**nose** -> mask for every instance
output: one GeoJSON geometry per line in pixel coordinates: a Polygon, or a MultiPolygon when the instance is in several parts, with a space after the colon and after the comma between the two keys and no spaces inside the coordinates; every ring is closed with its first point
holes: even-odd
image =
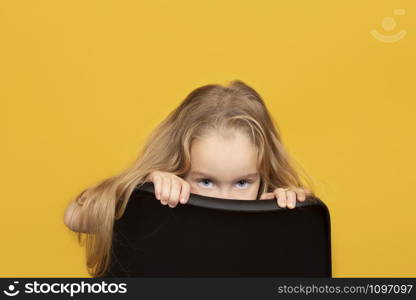
{"type": "Polygon", "coordinates": [[[234,197],[233,195],[228,189],[224,188],[220,190],[219,193],[218,197],[220,198],[229,199],[233,199],[234,197]]]}

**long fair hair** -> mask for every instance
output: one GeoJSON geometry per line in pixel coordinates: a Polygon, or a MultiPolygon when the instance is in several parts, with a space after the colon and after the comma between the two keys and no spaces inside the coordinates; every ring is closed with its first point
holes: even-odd
{"type": "Polygon", "coordinates": [[[77,232],[78,241],[81,246],[86,245],[86,260],[88,273],[94,277],[101,277],[105,275],[110,263],[114,221],[122,217],[133,190],[146,182],[146,178],[153,170],[160,170],[173,173],[181,178],[185,177],[190,168],[190,149],[194,139],[202,138],[213,131],[225,135],[236,131],[245,133],[258,150],[258,160],[257,165],[261,180],[257,200],[262,193],[274,191],[277,187],[299,187],[306,188],[314,194],[313,182],[300,165],[296,164],[299,169],[299,175],[295,168],[295,162],[290,157],[282,143],[277,124],[269,113],[263,100],[255,90],[240,80],[234,80],[227,86],[216,84],[208,84],[195,89],[183,100],[181,104],[166,117],[149,135],[135,162],[124,171],[83,190],[74,200],[82,207],[81,223],[83,228],[88,228],[88,232],[77,232]],[[302,182],[300,176],[302,172],[307,183],[302,182]]]}

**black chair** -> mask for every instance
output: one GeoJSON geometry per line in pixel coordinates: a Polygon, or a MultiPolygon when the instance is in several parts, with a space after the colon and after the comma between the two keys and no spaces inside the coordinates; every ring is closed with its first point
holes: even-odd
{"type": "Polygon", "coordinates": [[[120,219],[115,221],[111,261],[110,268],[104,277],[200,277],[204,276],[221,277],[332,277],[330,226],[330,216],[328,208],[320,199],[310,196],[303,202],[297,202],[295,209],[281,208],[277,205],[276,200],[238,200],[214,198],[193,194],[186,205],[178,204],[174,209],[163,205],[155,198],[153,183],[149,182],[135,188],[129,200],[125,213],[120,219]]]}

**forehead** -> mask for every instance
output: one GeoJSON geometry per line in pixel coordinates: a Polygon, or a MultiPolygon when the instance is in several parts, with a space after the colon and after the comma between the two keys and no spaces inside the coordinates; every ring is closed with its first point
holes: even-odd
{"type": "Polygon", "coordinates": [[[194,141],[191,148],[191,172],[197,171],[221,178],[226,179],[257,172],[257,149],[245,135],[237,134],[232,138],[225,138],[215,135],[208,136],[194,141]]]}

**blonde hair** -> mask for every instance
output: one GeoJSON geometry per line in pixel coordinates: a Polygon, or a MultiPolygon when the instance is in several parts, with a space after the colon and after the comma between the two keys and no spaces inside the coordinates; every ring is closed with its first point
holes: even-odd
{"type": "Polygon", "coordinates": [[[201,138],[214,131],[225,136],[225,132],[244,132],[258,149],[258,160],[257,164],[261,179],[258,197],[265,192],[270,192],[279,187],[306,187],[314,194],[312,181],[300,165],[298,165],[308,184],[304,184],[295,168],[294,162],[290,157],[282,143],[277,124],[269,113],[263,100],[255,90],[240,80],[235,80],[230,82],[228,87],[217,84],[208,84],[195,89],[155,129],[149,136],[136,161],[124,171],[82,191],[75,199],[77,204],[84,206],[80,224],[87,225],[88,233],[78,232],[78,241],[82,247],[85,243],[87,270],[92,277],[101,277],[105,275],[110,263],[114,221],[122,217],[131,194],[136,187],[144,184],[147,176],[154,170],[162,170],[166,172],[171,172],[180,177],[184,177],[190,169],[190,149],[194,139],[201,138]]]}

